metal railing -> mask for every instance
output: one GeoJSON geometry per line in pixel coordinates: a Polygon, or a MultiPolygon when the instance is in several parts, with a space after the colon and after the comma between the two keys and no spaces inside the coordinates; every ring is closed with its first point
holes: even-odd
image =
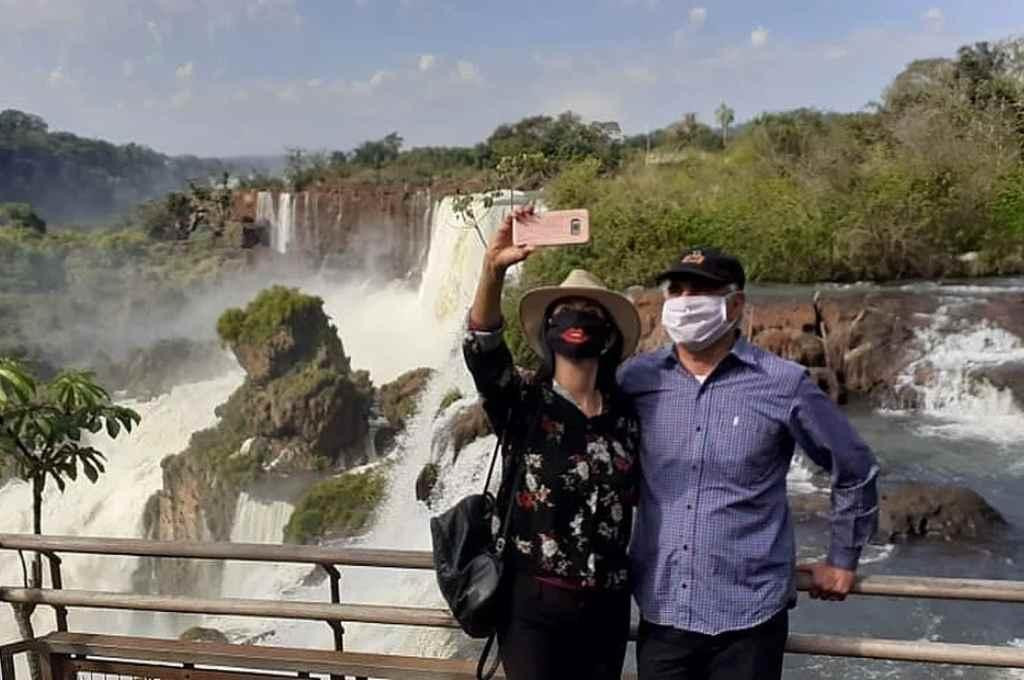
{"type": "MultiPolygon", "coordinates": [[[[344,622],[447,628],[458,628],[447,610],[434,608],[341,603],[341,567],[364,567],[410,569],[433,569],[431,554],[419,551],[222,543],[156,542],[144,540],[0,534],[0,550],[34,551],[43,554],[50,562],[51,588],[0,587],[0,601],[16,605],[45,605],[55,609],[57,630],[68,631],[67,607],[322,621],[333,628],[336,651],[343,651],[344,622]],[[210,599],[62,589],[59,553],[162,558],[176,558],[310,564],[322,567],[330,578],[330,602],[210,599]]],[[[786,648],[788,653],[902,661],[1024,668],[1024,649],[1011,647],[791,633],[786,648]]],[[[870,575],[857,578],[851,593],[856,596],[874,596],[1024,603],[1024,582],[997,580],[870,575]]],[[[798,590],[807,591],[810,585],[809,575],[797,572],[798,590]]]]}

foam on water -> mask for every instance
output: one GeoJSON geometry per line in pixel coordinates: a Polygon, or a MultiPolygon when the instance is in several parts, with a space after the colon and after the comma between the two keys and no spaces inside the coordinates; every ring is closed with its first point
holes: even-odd
{"type": "Polygon", "coordinates": [[[921,397],[921,410],[935,421],[918,426],[923,434],[959,438],[982,438],[1007,446],[1015,445],[1024,440],[1024,413],[1009,390],[1000,390],[977,376],[978,369],[1015,361],[1024,361],[1024,339],[988,322],[967,322],[957,318],[954,305],[948,305],[935,312],[931,324],[915,332],[921,358],[907,366],[899,384],[913,386],[921,397]]]}

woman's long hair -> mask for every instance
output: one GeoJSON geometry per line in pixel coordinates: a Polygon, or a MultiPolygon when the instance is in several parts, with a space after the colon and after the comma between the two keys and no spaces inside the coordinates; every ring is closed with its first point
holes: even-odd
{"type": "MultiPolygon", "coordinates": [[[[607,309],[599,305],[604,312],[613,332],[613,340],[609,348],[598,359],[598,370],[596,382],[596,388],[601,392],[607,394],[613,394],[617,388],[616,373],[621,360],[621,356],[623,345],[623,338],[621,333],[607,309]]],[[[534,375],[533,382],[537,384],[548,384],[552,382],[554,375],[554,353],[546,339],[548,323],[551,311],[561,300],[557,300],[546,308],[543,318],[541,344],[543,351],[540,366],[534,375]]]]}

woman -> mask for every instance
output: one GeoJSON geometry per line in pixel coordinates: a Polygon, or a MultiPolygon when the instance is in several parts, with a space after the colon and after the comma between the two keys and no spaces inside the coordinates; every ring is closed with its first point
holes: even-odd
{"type": "MultiPolygon", "coordinates": [[[[506,269],[529,256],[532,249],[513,245],[511,214],[495,235],[485,255],[483,271],[469,316],[464,355],[495,431],[506,435],[505,474],[517,480],[508,544],[509,599],[497,632],[504,672],[510,680],[611,680],[620,678],[629,628],[630,599],[626,550],[630,535],[638,469],[639,429],[635,418],[615,387],[615,367],[635,349],[641,324],[631,300],[607,289],[591,274],[576,269],[561,286],[531,289],[520,302],[520,321],[531,348],[541,356],[543,365],[531,382],[520,378],[502,336],[500,301],[506,269]]],[[[504,485],[499,507],[507,507],[510,485],[504,485]]],[[[529,218],[532,207],[516,212],[516,219],[529,218]]]]}

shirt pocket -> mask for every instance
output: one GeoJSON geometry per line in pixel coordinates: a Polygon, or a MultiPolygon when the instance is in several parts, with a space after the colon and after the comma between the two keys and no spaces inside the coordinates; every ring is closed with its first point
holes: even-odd
{"type": "Polygon", "coordinates": [[[780,426],[774,421],[753,411],[745,410],[725,410],[713,419],[714,426],[709,434],[711,448],[719,472],[725,480],[747,487],[763,482],[774,471],[779,459],[780,426]]]}

